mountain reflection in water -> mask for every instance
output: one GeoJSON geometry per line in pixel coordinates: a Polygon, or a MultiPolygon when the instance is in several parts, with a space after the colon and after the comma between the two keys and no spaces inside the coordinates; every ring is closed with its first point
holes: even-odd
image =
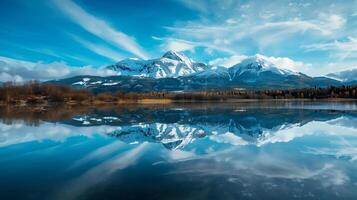
{"type": "Polygon", "coordinates": [[[357,107],[355,102],[263,102],[258,103],[218,104],[138,105],[94,108],[88,107],[24,107],[20,108],[4,107],[0,109],[0,194],[7,199],[189,199],[357,199],[357,172],[357,107]]]}

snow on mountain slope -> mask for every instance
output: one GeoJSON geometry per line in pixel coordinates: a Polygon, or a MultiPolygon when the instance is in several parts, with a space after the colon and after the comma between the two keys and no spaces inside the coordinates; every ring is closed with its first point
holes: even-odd
{"type": "Polygon", "coordinates": [[[232,76],[232,78],[239,76],[245,73],[248,73],[252,75],[259,76],[261,73],[266,72],[271,72],[271,73],[283,76],[296,75],[296,76],[301,75],[298,73],[287,69],[279,68],[275,65],[260,55],[256,55],[245,59],[241,62],[229,68],[229,71],[232,76]]]}
{"type": "Polygon", "coordinates": [[[212,66],[203,71],[198,72],[194,74],[191,75],[193,76],[203,78],[210,78],[217,77],[219,78],[224,77],[228,77],[229,75],[228,69],[226,67],[216,66],[212,66]]]}
{"type": "Polygon", "coordinates": [[[334,85],[339,86],[343,82],[326,77],[311,77],[301,73],[278,67],[271,62],[267,57],[260,55],[249,57],[237,64],[229,68],[207,65],[193,61],[181,53],[170,51],[159,58],[150,60],[130,59],[126,59],[107,67],[107,69],[114,70],[118,76],[102,77],[86,76],[74,77],[57,81],[53,81],[50,83],[69,85],[78,88],[87,88],[95,92],[126,91],[135,91],[139,92],[156,91],[179,91],[184,90],[188,91],[211,90],[246,88],[270,89],[317,87],[324,87],[334,85]]]}
{"type": "Polygon", "coordinates": [[[236,77],[240,76],[244,74],[248,74],[256,76],[261,76],[259,75],[265,72],[270,72],[277,75],[286,76],[292,75],[299,76],[300,74],[296,72],[286,69],[279,68],[269,61],[262,56],[260,55],[256,55],[245,59],[241,62],[229,68],[229,71],[232,79],[236,77]]]}
{"type": "MultiPolygon", "coordinates": [[[[120,75],[125,75],[141,77],[158,78],[183,78],[197,84],[202,83],[202,80],[209,81],[207,80],[218,81],[223,84],[225,80],[228,84],[235,82],[240,84],[245,83],[252,83],[279,86],[280,83],[284,86],[291,83],[291,88],[296,84],[303,87],[308,87],[310,83],[313,85],[320,84],[312,83],[315,79],[304,74],[287,69],[278,67],[267,59],[265,56],[259,54],[247,58],[229,68],[218,66],[211,66],[200,63],[194,62],[184,55],[174,51],[167,51],[161,58],[149,60],[127,59],[121,61],[114,65],[108,66],[108,69],[114,70],[120,75]]],[[[326,82],[333,81],[326,78],[326,82]]]]}
{"type": "MultiPolygon", "coordinates": [[[[264,81],[266,79],[261,75],[265,74],[265,75],[269,73],[269,75],[274,74],[275,76],[286,77],[291,75],[296,76],[300,76],[303,74],[286,69],[280,68],[275,65],[269,61],[263,56],[259,55],[249,57],[245,59],[239,63],[229,68],[217,66],[209,66],[206,70],[189,75],[192,79],[193,77],[200,78],[226,78],[230,80],[236,79],[240,79],[241,81],[262,80],[264,81]]],[[[270,77],[265,77],[268,78],[270,77]]]]}
{"type": "Polygon", "coordinates": [[[147,77],[156,78],[176,78],[182,76],[186,76],[198,72],[206,70],[206,65],[202,63],[198,63],[194,62],[184,55],[180,53],[173,51],[168,51],[160,58],[149,60],[127,59],[121,61],[106,68],[116,71],[120,75],[126,75],[147,77]]]}
{"type": "Polygon", "coordinates": [[[149,124],[139,124],[128,126],[123,126],[117,127],[117,129],[108,135],[114,136],[127,143],[141,143],[146,141],[151,142],[157,142],[161,143],[170,149],[180,149],[184,148],[197,140],[206,138],[217,143],[222,143],[234,145],[241,145],[254,144],[259,146],[264,144],[271,140],[275,133],[286,132],[290,129],[301,126],[301,124],[283,124],[269,128],[264,127],[260,124],[252,125],[254,126],[244,127],[240,124],[232,125],[225,124],[221,125],[208,124],[202,125],[203,124],[196,125],[188,124],[170,123],[166,124],[160,123],[153,123],[149,124]]]}

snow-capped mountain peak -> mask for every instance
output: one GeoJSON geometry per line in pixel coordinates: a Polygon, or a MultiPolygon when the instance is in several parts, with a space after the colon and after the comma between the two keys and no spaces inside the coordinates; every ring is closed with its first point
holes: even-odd
{"type": "Polygon", "coordinates": [[[281,76],[295,75],[299,75],[299,73],[286,69],[281,68],[276,66],[276,65],[271,62],[264,56],[257,54],[257,55],[249,57],[245,59],[239,63],[231,67],[229,70],[233,77],[239,76],[245,73],[253,74],[257,76],[264,72],[270,72],[274,74],[283,75],[281,76]]]}
{"type": "Polygon", "coordinates": [[[185,76],[199,72],[205,70],[206,66],[204,64],[191,61],[188,57],[180,53],[173,51],[167,51],[162,57],[155,59],[148,60],[128,59],[123,60],[106,68],[116,71],[120,75],[126,75],[147,77],[156,78],[176,78],[181,76],[185,76]]]}
{"type": "Polygon", "coordinates": [[[170,51],[172,50],[168,51],[162,56],[162,58],[166,58],[174,60],[181,62],[187,63],[191,63],[191,61],[188,57],[181,53],[174,51],[170,51]]]}
{"type": "Polygon", "coordinates": [[[196,63],[182,53],[174,51],[167,51],[162,57],[149,60],[143,60],[131,58],[123,60],[107,68],[116,71],[118,75],[124,75],[157,78],[176,78],[182,76],[210,76],[215,75],[224,76],[229,73],[230,79],[246,74],[250,74],[252,76],[258,76],[264,73],[272,73],[276,75],[284,76],[295,75],[299,77],[300,73],[279,67],[272,63],[267,57],[258,54],[247,58],[235,65],[227,69],[223,69],[218,66],[208,66],[202,63],[196,63]]]}
{"type": "MultiPolygon", "coordinates": [[[[145,79],[136,77],[146,77],[155,79],[162,78],[174,78],[175,80],[166,80],[165,84],[160,80],[144,80],[153,82],[152,88],[157,89],[174,90],[174,91],[191,88],[192,90],[205,89],[210,89],[233,88],[237,89],[248,88],[277,88],[321,87],[328,85],[338,85],[342,82],[340,81],[324,77],[311,77],[302,73],[291,71],[285,66],[277,65],[275,61],[270,57],[263,56],[258,54],[247,58],[229,68],[217,66],[212,66],[193,61],[182,53],[173,51],[168,51],[159,58],[148,60],[133,59],[133,58],[123,60],[107,68],[113,70],[119,75],[133,76],[133,80],[141,81],[145,79]]],[[[102,81],[102,85],[116,85],[118,88],[120,84],[124,85],[126,89],[129,88],[128,84],[120,83],[116,81],[112,82],[102,81]]],[[[145,84],[141,82],[136,88],[146,88],[145,84]]],[[[83,83],[81,79],[75,81],[83,83]]],[[[117,77],[125,79],[130,77],[117,77]]],[[[87,84],[82,86],[89,86],[87,84]]]]}

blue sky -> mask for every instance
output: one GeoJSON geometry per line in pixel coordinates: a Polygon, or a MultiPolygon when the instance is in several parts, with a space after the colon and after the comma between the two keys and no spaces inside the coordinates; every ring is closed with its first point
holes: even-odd
{"type": "Polygon", "coordinates": [[[144,59],[159,57],[167,50],[183,51],[195,60],[207,63],[230,66],[248,56],[260,54],[279,66],[314,75],[319,75],[347,69],[357,68],[357,0],[332,1],[326,0],[302,1],[270,1],[263,2],[259,0],[246,1],[222,0],[157,0],[145,1],[139,0],[123,1],[105,0],[101,1],[91,0],[1,0],[0,25],[0,81],[38,78],[43,79],[57,78],[82,73],[105,75],[109,72],[99,72],[95,69],[128,57],[136,57],[144,59]]]}

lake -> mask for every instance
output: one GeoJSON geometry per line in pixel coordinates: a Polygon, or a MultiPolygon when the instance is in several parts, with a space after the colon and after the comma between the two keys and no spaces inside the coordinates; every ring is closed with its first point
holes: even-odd
{"type": "Polygon", "coordinates": [[[357,199],[357,103],[352,101],[348,102],[300,102],[288,101],[273,102],[182,104],[154,105],[129,105],[107,106],[95,108],[54,106],[50,107],[0,107],[0,200],[81,199],[200,199],[300,199],[357,199]]]}

